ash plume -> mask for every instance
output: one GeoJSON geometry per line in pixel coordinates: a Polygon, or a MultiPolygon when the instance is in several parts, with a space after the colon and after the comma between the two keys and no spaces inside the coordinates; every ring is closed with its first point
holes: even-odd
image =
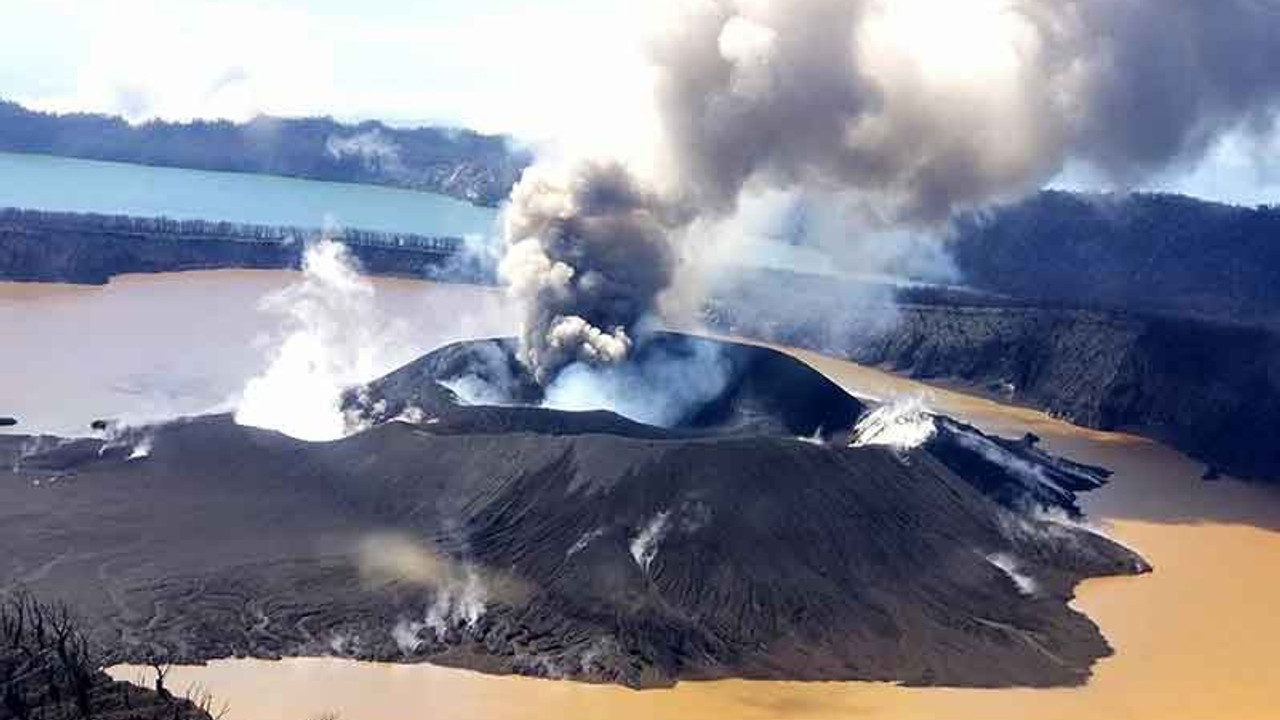
{"type": "Polygon", "coordinates": [[[1273,130],[1280,91],[1280,4],[1269,0],[978,0],[944,3],[916,0],[703,0],[683,4],[652,44],[654,136],[645,173],[614,161],[581,163],[559,177],[535,166],[515,188],[506,230],[507,255],[502,272],[524,310],[524,360],[544,383],[570,363],[614,364],[631,352],[634,325],[650,314],[674,277],[673,243],[696,246],[700,228],[732,215],[744,194],[774,190],[806,192],[837,199],[857,215],[845,237],[878,229],[940,227],[953,213],[1020,196],[1045,184],[1071,159],[1100,169],[1122,187],[1178,163],[1194,161],[1227,131],[1261,134],[1273,130]]]}
{"type": "Polygon", "coordinates": [[[681,222],[673,207],[618,162],[582,163],[566,177],[543,171],[529,171],[515,188],[505,220],[505,236],[510,243],[499,271],[522,310],[521,357],[540,384],[549,381],[559,369],[576,361],[598,366],[614,364],[626,358],[633,344],[630,331],[652,308],[659,293],[671,283],[674,259],[667,234],[681,222]]]}

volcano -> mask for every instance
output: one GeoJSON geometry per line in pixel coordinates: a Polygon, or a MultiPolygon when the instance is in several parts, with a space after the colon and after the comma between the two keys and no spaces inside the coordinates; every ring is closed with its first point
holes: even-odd
{"type": "Polygon", "coordinates": [[[1107,473],[1044,454],[1031,439],[1005,440],[928,413],[885,418],[798,360],[772,350],[662,333],[640,346],[622,375],[606,379],[627,398],[655,399],[683,378],[659,425],[605,410],[577,412],[550,407],[555,383],[543,389],[524,370],[509,339],[482,340],[447,346],[349,394],[346,413],[363,429],[338,442],[311,444],[214,415],[124,431],[108,439],[0,438],[0,485],[8,502],[0,509],[1,579],[70,601],[87,615],[116,660],[200,661],[229,656],[333,655],[401,662],[428,661],[483,670],[652,687],[694,679],[884,680],[918,685],[1045,686],[1080,684],[1110,649],[1095,624],[1068,606],[1075,584],[1088,577],[1141,573],[1149,568],[1138,555],[1076,524],[1076,493],[1100,486],[1107,473]],[[913,443],[877,443],[875,425],[913,423],[913,443]]]}

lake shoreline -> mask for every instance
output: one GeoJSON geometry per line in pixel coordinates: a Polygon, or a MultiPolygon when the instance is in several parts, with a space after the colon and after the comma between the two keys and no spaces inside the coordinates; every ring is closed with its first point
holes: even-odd
{"type": "MultiPolygon", "coordinates": [[[[606,686],[523,677],[498,677],[435,665],[389,665],[323,657],[283,659],[278,661],[224,660],[174,671],[179,677],[212,689],[241,709],[232,718],[299,718],[324,711],[337,711],[350,720],[375,720],[415,702],[431,702],[464,718],[553,718],[599,712],[624,720],[659,717],[681,720],[718,716],[760,720],[771,718],[826,720],[853,715],[881,720],[1018,720],[1033,716],[1047,720],[1077,720],[1084,716],[1139,720],[1266,720],[1272,717],[1268,679],[1280,680],[1264,661],[1280,634],[1269,622],[1270,612],[1255,585],[1231,589],[1231,578],[1254,576],[1280,557],[1280,495],[1269,488],[1232,480],[1210,485],[1199,481],[1194,461],[1144,438],[1075,428],[1032,409],[1003,407],[989,399],[933,387],[868,368],[802,351],[793,351],[857,395],[922,395],[932,407],[996,432],[1034,431],[1051,450],[1117,469],[1112,484],[1086,496],[1087,505],[1107,534],[1145,554],[1157,568],[1149,577],[1087,579],[1079,585],[1072,606],[1098,623],[1117,654],[1100,662],[1088,683],[1077,689],[974,690],[906,687],[891,683],[734,680],[684,681],[670,689],[635,692],[606,686]],[[1251,667],[1252,681],[1242,682],[1240,670],[1251,667]],[[1200,657],[1214,658],[1215,666],[1203,667],[1200,657]]],[[[114,677],[129,679],[138,668],[112,668],[114,677]]]]}
{"type": "Polygon", "coordinates": [[[0,210],[0,281],[104,285],[119,275],[234,269],[260,270],[299,269],[306,247],[325,238],[341,242],[366,275],[455,282],[492,282],[492,273],[460,237],[392,233],[346,228],[326,229],[96,214],[40,211],[9,208],[0,210]]]}
{"type": "MultiPolygon", "coordinates": [[[[1109,534],[1143,554],[1157,569],[1145,577],[1090,580],[1079,586],[1073,606],[1099,625],[1117,654],[1098,663],[1089,684],[1077,689],[972,691],[910,688],[863,683],[690,682],[643,693],[612,687],[481,675],[429,666],[384,666],[323,659],[274,662],[235,660],[173,670],[172,687],[199,684],[234,706],[228,720],[303,720],[336,711],[346,720],[384,720],[412,707],[433,706],[441,716],[493,720],[604,716],[617,720],[739,718],[746,720],[831,720],[853,716],[875,720],[1077,720],[1096,717],[1143,720],[1272,720],[1279,672],[1271,656],[1280,639],[1270,598],[1280,591],[1271,569],[1280,565],[1280,493],[1268,486],[1225,479],[1214,484],[1200,481],[1204,466],[1150,440],[1071,426],[1028,408],[1012,408],[815,353],[791,351],[858,396],[922,396],[928,406],[988,431],[1015,437],[1029,431],[1041,437],[1047,450],[1116,471],[1109,485],[1084,497],[1085,508],[1109,534]]],[[[221,270],[172,276],[120,276],[104,287],[0,284],[0,334],[25,339],[9,351],[15,371],[5,377],[6,412],[22,419],[24,434],[86,428],[88,420],[157,408],[195,414],[226,397],[261,370],[265,348],[257,339],[276,336],[280,320],[260,309],[263,300],[300,281],[298,272],[221,270]]],[[[379,313],[413,328],[403,354],[386,357],[387,371],[431,348],[456,340],[509,334],[513,329],[503,295],[497,289],[374,278],[379,313]]]]}

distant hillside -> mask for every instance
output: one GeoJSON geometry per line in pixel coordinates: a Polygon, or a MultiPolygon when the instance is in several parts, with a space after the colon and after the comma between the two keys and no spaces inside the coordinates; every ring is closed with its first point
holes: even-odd
{"type": "Polygon", "coordinates": [[[843,357],[927,381],[949,383],[996,395],[1002,400],[1039,408],[1076,425],[1109,431],[1130,431],[1154,438],[1207,463],[1210,476],[1217,472],[1280,483],[1280,446],[1268,440],[1280,433],[1280,333],[1262,327],[1111,311],[1066,309],[963,294],[906,293],[898,298],[911,304],[875,306],[851,288],[844,297],[815,277],[803,282],[783,276],[745,288],[728,288],[709,301],[703,317],[710,328],[728,335],[755,338],[843,357]],[[803,305],[815,312],[798,321],[793,310],[803,305]]]}
{"type": "Polygon", "coordinates": [[[316,228],[307,228],[53,212],[0,208],[0,282],[9,280],[101,284],[118,274],[232,268],[274,269],[300,267],[307,242],[327,236],[344,243],[365,273],[458,282],[490,282],[493,274],[483,253],[469,252],[463,238],[380,232],[349,228],[326,232],[316,228]]]}
{"type": "Polygon", "coordinates": [[[976,289],[1008,295],[1020,299],[1073,307],[1096,307],[1216,318],[1238,322],[1274,324],[1280,315],[1280,206],[1236,207],[1175,195],[1152,194],[1098,195],[1047,191],[1020,202],[958,220],[954,253],[965,282],[976,289]]]}
{"type": "Polygon", "coordinates": [[[279,175],[311,179],[384,185],[440,193],[490,207],[500,202],[531,158],[527,153],[512,150],[507,138],[443,128],[396,129],[375,121],[346,126],[328,118],[283,119],[262,116],[242,125],[224,121],[197,121],[189,123],[150,122],[132,126],[121,118],[94,114],[55,115],[28,110],[17,104],[0,101],[0,151],[31,153],[195,169],[279,175]]]}

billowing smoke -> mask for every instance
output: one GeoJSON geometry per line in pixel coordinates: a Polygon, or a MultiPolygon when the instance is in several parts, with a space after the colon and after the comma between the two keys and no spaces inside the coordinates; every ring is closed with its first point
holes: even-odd
{"type": "Polygon", "coordinates": [[[619,163],[583,163],[565,177],[546,171],[529,171],[515,188],[506,217],[505,235],[510,244],[499,271],[522,308],[521,357],[539,382],[548,382],[560,368],[577,361],[599,366],[614,364],[627,357],[634,342],[629,331],[652,310],[658,294],[671,283],[674,261],[668,233],[681,222],[673,207],[619,163]]]}
{"type": "Polygon", "coordinates": [[[1122,184],[1201,155],[1224,131],[1270,131],[1280,96],[1280,4],[1269,0],[818,0],[701,0],[683,4],[652,46],[654,111],[657,141],[643,170],[616,162],[584,162],[558,174],[534,167],[515,188],[506,230],[508,252],[502,271],[524,309],[523,358],[544,383],[571,362],[614,364],[631,352],[633,326],[651,313],[673,276],[674,240],[695,245],[702,228],[734,213],[742,196],[765,191],[799,191],[833,198],[857,212],[849,232],[935,226],[956,212],[1027,193],[1054,177],[1069,159],[1088,163],[1122,184]]]}
{"type": "Polygon", "coordinates": [[[750,184],[853,192],[873,213],[890,222],[943,220],[953,211],[1038,187],[1075,156],[1126,180],[1200,154],[1224,131],[1246,123],[1262,129],[1273,120],[1280,93],[1280,48],[1273,40],[1280,27],[1280,4],[1267,0],[970,0],[942,3],[927,0],[715,0],[690,4],[656,45],[657,100],[670,168],[701,208],[730,210],[750,184]]]}

